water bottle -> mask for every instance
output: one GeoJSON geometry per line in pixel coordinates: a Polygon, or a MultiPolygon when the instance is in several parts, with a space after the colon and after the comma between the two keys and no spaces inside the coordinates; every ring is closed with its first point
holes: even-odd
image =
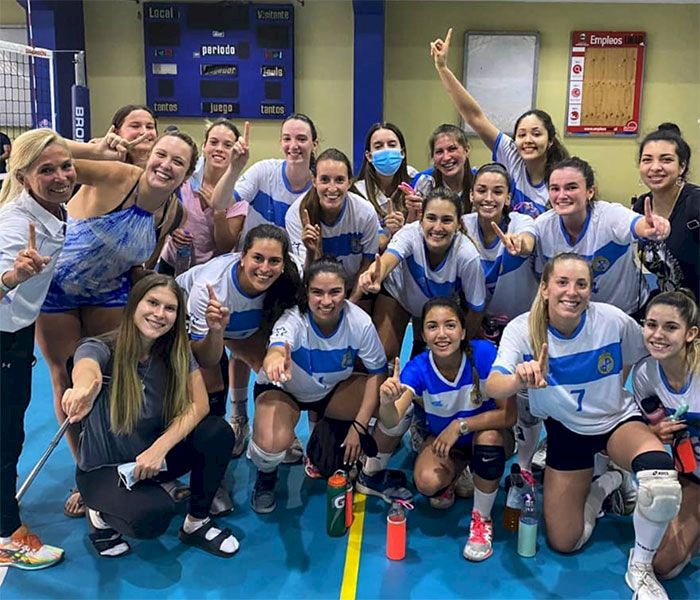
{"type": "Polygon", "coordinates": [[[537,539],[538,519],[535,504],[535,496],[529,493],[525,493],[524,505],[519,519],[518,538],[517,551],[520,556],[527,557],[533,557],[536,553],[537,539]]]}
{"type": "Polygon", "coordinates": [[[391,560],[401,560],[405,558],[406,552],[406,513],[404,508],[400,502],[393,502],[387,516],[387,530],[386,553],[387,557],[391,560]]]}
{"type": "Polygon", "coordinates": [[[524,490],[524,481],[520,471],[520,466],[515,462],[511,467],[511,472],[508,479],[506,504],[503,515],[503,526],[505,530],[513,532],[518,530],[520,517],[522,508],[522,498],[524,490]]]}
{"type": "Polygon", "coordinates": [[[328,479],[327,486],[327,512],[326,525],[328,535],[332,537],[340,537],[344,535],[346,531],[346,525],[345,502],[347,490],[347,477],[343,471],[337,471],[328,479]]]}
{"type": "Polygon", "coordinates": [[[651,396],[641,400],[641,408],[650,425],[655,425],[667,417],[666,411],[658,396],[651,396]]]}
{"type": "Polygon", "coordinates": [[[188,270],[191,266],[192,258],[192,244],[188,244],[188,245],[177,247],[174,267],[176,276],[181,274],[188,270]]]}

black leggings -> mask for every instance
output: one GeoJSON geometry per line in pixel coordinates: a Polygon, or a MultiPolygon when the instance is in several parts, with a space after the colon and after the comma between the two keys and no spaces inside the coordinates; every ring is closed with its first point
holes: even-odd
{"type": "Polygon", "coordinates": [[[143,480],[134,486],[131,491],[120,485],[116,467],[104,467],[88,472],[76,469],[77,485],[87,507],[100,512],[104,520],[118,532],[131,537],[146,539],[158,537],[166,531],[177,510],[176,504],[158,482],[169,481],[191,471],[189,513],[196,518],[204,518],[208,515],[212,500],[224,476],[234,444],[234,435],[229,425],[220,417],[209,415],[199,423],[187,438],[175,446],[166,456],[168,470],[149,480],[143,480]]]}

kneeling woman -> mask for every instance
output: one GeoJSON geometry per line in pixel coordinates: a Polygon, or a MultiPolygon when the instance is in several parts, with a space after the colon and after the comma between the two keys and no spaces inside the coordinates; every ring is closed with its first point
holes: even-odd
{"type": "Polygon", "coordinates": [[[422,333],[429,350],[410,360],[399,377],[399,364],[396,358],[394,373],[380,388],[380,420],[385,427],[396,427],[414,400],[424,408],[427,419],[428,436],[415,462],[414,479],[417,489],[432,500],[440,497],[443,502],[439,507],[448,508],[454,501],[453,484],[470,461],[475,475],[474,502],[469,537],[462,554],[469,560],[481,561],[491,557],[493,532],[491,512],[505,467],[506,453],[512,454],[514,441],[510,428],[514,425],[517,411],[513,400],[493,400],[482,396],[480,380],[486,380],[496,355],[496,347],[490,342],[482,340],[467,341],[464,313],[453,299],[436,298],[426,302],[422,317],[422,333]]]}
{"type": "MultiPolygon", "coordinates": [[[[324,257],[310,265],[304,276],[305,294],[300,298],[299,306],[286,311],[273,327],[269,348],[255,386],[255,417],[252,438],[248,447],[248,455],[259,470],[251,500],[252,508],[259,513],[272,512],[276,505],[274,492],[278,468],[294,438],[294,430],[302,410],[312,410],[320,415],[344,421],[355,421],[366,428],[377,409],[379,388],[386,373],[386,361],[384,351],[370,317],[360,308],[346,300],[347,276],[340,262],[330,257],[324,257]],[[353,367],[358,356],[368,374],[353,373],[353,367]]],[[[343,443],[345,449],[344,462],[352,465],[361,455],[359,434],[352,425],[343,443]]]]}
{"type": "MultiPolygon", "coordinates": [[[[683,472],[679,477],[683,493],[680,512],[670,524],[654,559],[654,570],[666,580],[679,574],[700,549],[700,340],[698,333],[700,318],[698,307],[688,290],[661,293],[652,299],[647,308],[643,332],[646,345],[650,355],[635,367],[633,382],[635,400],[645,409],[645,399],[652,397],[659,400],[666,415],[686,404],[688,411],[682,420],[674,420],[667,416],[660,421],[653,419],[652,430],[664,444],[674,444],[674,434],[687,430],[694,453],[695,465],[683,465],[683,472]]],[[[693,462],[692,457],[686,457],[686,462],[693,462]]]]}
{"type": "Polygon", "coordinates": [[[73,384],[63,395],[62,407],[72,422],[82,421],[76,481],[87,506],[91,540],[99,555],[112,557],[124,554],[131,549],[121,534],[137,538],[155,538],[164,533],[176,512],[176,504],[161,485],[191,471],[189,510],[179,534],[180,540],[219,556],[229,557],[237,551],[239,543],[229,530],[220,530],[208,517],[210,506],[227,467],[234,441],[232,430],[221,417],[208,416],[208,401],[203,379],[189,348],[185,324],[186,315],[182,291],[169,276],[153,274],[139,281],[131,291],[120,328],[98,338],[86,338],[77,348],[72,376],[73,384]],[[118,466],[133,463],[133,485],[121,487],[118,466]]]}
{"type": "Polygon", "coordinates": [[[621,484],[621,473],[610,471],[591,482],[595,453],[605,450],[616,464],[635,473],[639,483],[639,498],[634,513],[635,545],[630,554],[625,581],[640,599],[666,599],[667,595],[654,576],[650,565],[668,524],[680,509],[681,489],[672,460],[659,440],[644,423],[633,399],[623,388],[626,369],[646,354],[640,328],[633,319],[614,306],[591,302],[593,279],[591,268],[582,256],[565,252],[545,264],[539,291],[530,312],[517,317],[505,327],[495,364],[486,384],[486,393],[495,398],[506,398],[527,387],[532,415],[545,418],[548,445],[544,491],[544,516],[549,544],[557,551],[568,553],[580,549],[590,537],[603,499],[621,484]]]}

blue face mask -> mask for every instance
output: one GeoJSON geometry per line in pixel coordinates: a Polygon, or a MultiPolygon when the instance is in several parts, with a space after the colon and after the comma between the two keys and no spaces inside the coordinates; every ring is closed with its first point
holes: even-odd
{"type": "Polygon", "coordinates": [[[377,171],[382,175],[387,176],[392,176],[398,171],[403,161],[402,150],[395,148],[388,148],[376,151],[371,154],[372,159],[372,163],[377,171]]]}

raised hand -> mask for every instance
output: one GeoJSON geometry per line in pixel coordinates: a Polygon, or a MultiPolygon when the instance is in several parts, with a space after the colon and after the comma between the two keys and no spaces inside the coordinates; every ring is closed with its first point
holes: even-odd
{"type": "Polygon", "coordinates": [[[44,268],[51,260],[50,256],[41,256],[36,249],[36,235],[35,226],[31,221],[28,225],[28,243],[26,248],[18,252],[13,265],[13,270],[6,273],[3,282],[10,287],[15,287],[41,272],[44,268]]]}
{"type": "Polygon", "coordinates": [[[240,174],[247,163],[249,159],[249,154],[250,132],[251,126],[249,121],[245,121],[243,135],[235,141],[233,148],[230,168],[240,174]]]}
{"type": "Polygon", "coordinates": [[[546,377],[548,360],[548,346],[545,342],[542,346],[539,358],[537,360],[533,360],[523,363],[516,366],[516,375],[519,379],[523,387],[537,389],[547,387],[546,377]]]}
{"type": "Polygon", "coordinates": [[[402,182],[398,187],[404,192],[404,204],[407,210],[407,222],[412,222],[421,218],[422,214],[423,198],[417,191],[406,182],[402,182]]]}
{"type": "Polygon", "coordinates": [[[269,380],[275,385],[280,387],[285,383],[292,379],[292,364],[291,349],[289,343],[285,341],[283,353],[277,353],[268,360],[267,358],[263,367],[269,380]]]}
{"type": "Polygon", "coordinates": [[[310,260],[316,260],[322,256],[322,238],[321,229],[318,224],[312,224],[311,222],[309,213],[307,209],[303,209],[301,216],[302,226],[303,226],[301,235],[302,241],[309,255],[310,260]]]}
{"type": "Polygon", "coordinates": [[[101,379],[96,379],[87,387],[78,387],[68,388],[64,393],[62,397],[61,404],[63,410],[71,423],[76,423],[82,420],[91,410],[95,399],[100,391],[102,384],[101,379]]]}
{"type": "Polygon", "coordinates": [[[665,239],[669,236],[671,228],[669,221],[665,218],[654,213],[651,203],[651,197],[646,196],[644,206],[644,218],[639,220],[638,224],[635,228],[636,233],[641,237],[655,241],[660,241],[665,239]]]}
{"type": "Polygon", "coordinates": [[[447,66],[447,60],[452,32],[452,28],[450,28],[447,33],[444,41],[440,38],[438,38],[430,44],[431,55],[433,58],[435,66],[438,69],[443,68],[447,66]]]}
{"type": "Polygon", "coordinates": [[[393,201],[388,198],[388,211],[384,220],[384,224],[393,236],[404,224],[405,220],[403,213],[396,210],[393,201]]]}
{"type": "Polygon", "coordinates": [[[205,319],[209,330],[218,333],[223,333],[229,321],[230,315],[230,309],[218,301],[215,291],[211,284],[206,284],[209,299],[205,313],[205,319]]]}
{"type": "Polygon", "coordinates": [[[523,238],[518,234],[505,233],[502,231],[497,223],[492,221],[491,224],[492,228],[508,252],[513,256],[517,256],[522,252],[523,244],[523,238]]]}
{"type": "Polygon", "coordinates": [[[381,264],[380,255],[376,254],[374,263],[364,272],[360,276],[358,280],[358,287],[365,293],[373,293],[375,294],[379,292],[381,285],[381,264]]]}
{"type": "Polygon", "coordinates": [[[400,361],[397,356],[394,360],[394,371],[391,377],[387,378],[380,386],[380,404],[393,404],[400,398],[407,389],[406,385],[400,383],[400,361]]]}

